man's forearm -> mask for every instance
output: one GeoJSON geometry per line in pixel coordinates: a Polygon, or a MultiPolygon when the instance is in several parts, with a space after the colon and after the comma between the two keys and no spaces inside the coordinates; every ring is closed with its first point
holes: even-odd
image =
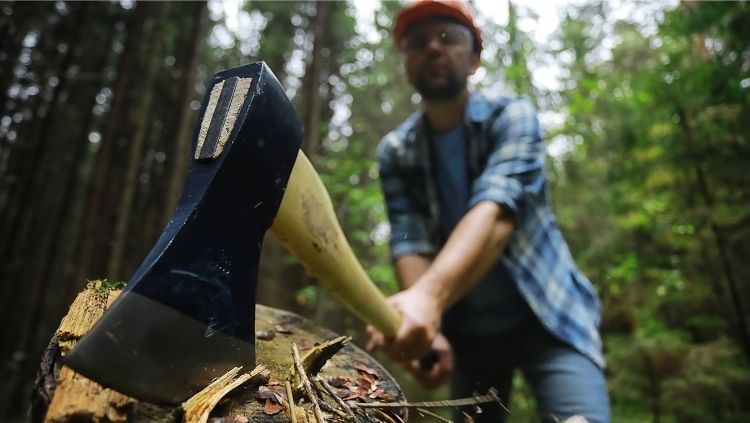
{"type": "Polygon", "coordinates": [[[414,287],[425,291],[437,301],[442,311],[446,310],[473,288],[495,263],[502,253],[513,231],[514,226],[512,218],[502,207],[493,202],[485,201],[476,205],[461,219],[441,251],[424,273],[414,283],[414,287]]]}
{"type": "Polygon", "coordinates": [[[413,254],[399,257],[395,260],[394,265],[397,279],[401,289],[406,289],[412,286],[429,268],[433,259],[423,255],[413,254]]]}

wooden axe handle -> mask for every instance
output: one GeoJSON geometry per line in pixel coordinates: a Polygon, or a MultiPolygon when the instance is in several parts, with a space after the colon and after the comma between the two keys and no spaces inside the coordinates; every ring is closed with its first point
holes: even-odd
{"type": "Polygon", "coordinates": [[[272,226],[271,230],[285,246],[289,250],[330,290],[335,294],[362,320],[372,325],[387,336],[395,336],[400,322],[400,316],[395,309],[386,302],[384,294],[376,287],[359,262],[346,238],[336,217],[330,197],[319,176],[304,153],[300,150],[297,156],[283,199],[272,226]]]}

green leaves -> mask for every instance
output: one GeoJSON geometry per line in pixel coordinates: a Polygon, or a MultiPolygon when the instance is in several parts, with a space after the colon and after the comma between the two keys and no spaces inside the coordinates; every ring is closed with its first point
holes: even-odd
{"type": "Polygon", "coordinates": [[[750,39],[744,26],[734,25],[748,14],[746,3],[686,3],[666,12],[656,32],[641,31],[644,22],[614,22],[615,37],[611,59],[592,63],[590,41],[603,35],[589,25],[597,15],[591,8],[581,7],[566,17],[558,34],[564,50],[575,55],[566,63],[565,78],[558,105],[569,117],[554,134],[582,141],[571,145],[553,185],[555,205],[576,258],[599,287],[605,307],[605,319],[620,321],[619,328],[636,327],[631,335],[606,336],[615,414],[663,416],[682,421],[720,420],[732,416],[748,416],[750,409],[734,406],[740,397],[733,389],[748,390],[750,383],[745,377],[734,378],[723,372],[748,373],[748,365],[740,360],[741,335],[735,325],[742,317],[736,304],[748,306],[746,298],[731,298],[737,292],[749,292],[750,285],[738,275],[750,274],[750,266],[744,256],[750,247],[750,190],[745,171],[750,153],[747,141],[750,130],[749,90],[740,82],[748,78],[748,67],[738,58],[750,55],[750,39]],[[719,360],[723,356],[722,369],[713,374],[702,360],[719,360]],[[666,364],[679,358],[681,365],[663,373],[666,364]],[[727,289],[734,280],[739,280],[735,289],[727,289]]]}

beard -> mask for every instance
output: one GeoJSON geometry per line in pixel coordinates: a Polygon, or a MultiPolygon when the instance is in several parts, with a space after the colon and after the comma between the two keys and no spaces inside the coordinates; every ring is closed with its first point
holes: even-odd
{"type": "Polygon", "coordinates": [[[416,80],[414,86],[425,101],[445,101],[454,99],[466,88],[466,78],[459,78],[455,72],[450,71],[445,74],[444,79],[438,83],[430,83],[427,78],[420,78],[416,80]]]}

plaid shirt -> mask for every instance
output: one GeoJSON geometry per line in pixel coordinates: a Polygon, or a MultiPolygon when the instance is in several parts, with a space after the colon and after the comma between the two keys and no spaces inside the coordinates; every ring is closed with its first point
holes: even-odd
{"type": "MultiPolygon", "coordinates": [[[[531,309],[551,333],[588,356],[600,366],[604,365],[598,328],[601,313],[599,301],[592,285],[577,267],[556,224],[556,219],[549,206],[544,170],[545,146],[541,129],[533,106],[528,101],[507,97],[489,101],[478,95],[471,94],[465,111],[467,171],[471,182],[469,208],[482,201],[493,201],[503,206],[514,215],[516,227],[501,258],[531,309]]],[[[422,112],[417,112],[382,139],[378,149],[379,171],[391,227],[391,251],[394,258],[409,254],[435,255],[447,238],[439,229],[440,208],[432,166],[429,131],[422,119],[422,112]]]]}

